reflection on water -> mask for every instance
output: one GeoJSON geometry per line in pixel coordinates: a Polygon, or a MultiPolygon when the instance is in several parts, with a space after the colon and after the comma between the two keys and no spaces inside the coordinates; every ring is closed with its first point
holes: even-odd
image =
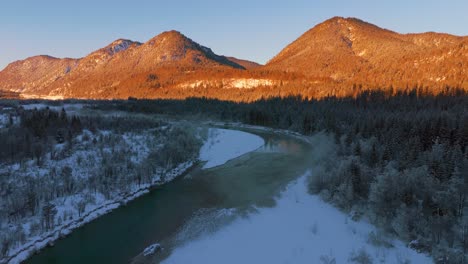
{"type": "Polygon", "coordinates": [[[290,139],[279,138],[276,136],[268,135],[266,135],[263,137],[265,141],[265,145],[258,150],[258,151],[268,153],[268,152],[273,153],[278,153],[297,154],[304,151],[303,150],[304,146],[300,143],[297,142],[290,139]]]}

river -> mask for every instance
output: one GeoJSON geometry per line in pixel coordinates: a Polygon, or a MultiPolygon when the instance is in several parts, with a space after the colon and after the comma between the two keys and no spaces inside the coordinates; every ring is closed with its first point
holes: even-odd
{"type": "Polygon", "coordinates": [[[262,137],[265,141],[265,145],[259,149],[232,160],[221,166],[206,170],[197,168],[169,183],[155,189],[150,193],[131,202],[75,231],[69,236],[56,242],[54,247],[47,248],[30,258],[26,263],[114,263],[127,263],[158,262],[171,254],[172,249],[201,235],[218,230],[234,219],[260,207],[275,207],[275,198],[287,184],[302,174],[308,168],[311,150],[309,145],[292,137],[257,131],[248,131],[262,137]],[[165,250],[155,256],[144,257],[140,254],[145,248],[154,243],[161,243],[165,250]]]}

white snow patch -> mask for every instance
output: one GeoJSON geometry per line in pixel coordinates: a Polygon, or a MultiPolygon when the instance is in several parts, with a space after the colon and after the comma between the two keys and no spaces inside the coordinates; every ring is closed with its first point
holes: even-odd
{"type": "Polygon", "coordinates": [[[255,150],[264,145],[264,140],[260,137],[256,135],[240,131],[214,128],[210,128],[208,133],[209,133],[208,139],[202,147],[200,151],[199,159],[203,161],[207,161],[203,168],[205,169],[219,166],[230,160],[255,150]]]}
{"type": "Polygon", "coordinates": [[[224,79],[216,81],[204,80],[198,80],[190,82],[182,83],[177,86],[180,88],[187,89],[204,88],[212,86],[220,86],[225,89],[251,89],[264,86],[272,86],[281,83],[280,81],[268,79],[244,78],[231,78],[229,79],[224,79]]]}
{"type": "Polygon", "coordinates": [[[272,80],[264,79],[255,79],[251,78],[249,79],[236,79],[231,81],[230,86],[233,88],[246,89],[250,89],[255,88],[261,86],[270,86],[274,85],[274,82],[272,80]]]}
{"type": "Polygon", "coordinates": [[[143,251],[143,255],[146,256],[152,255],[156,253],[157,250],[161,250],[162,249],[161,245],[156,243],[157,244],[153,244],[149,246],[143,251]]]}
{"type": "MultiPolygon", "coordinates": [[[[40,96],[33,94],[28,94],[22,93],[21,96],[21,98],[26,99],[39,99],[50,100],[54,101],[61,100],[65,99],[64,96],[60,95],[54,95],[40,96]]],[[[20,92],[20,90],[16,90],[19,92],[20,92]]]]}
{"type": "Polygon", "coordinates": [[[257,212],[245,218],[239,218],[219,231],[211,235],[207,235],[175,249],[169,257],[162,263],[222,263],[226,264],[233,263],[321,263],[325,259],[336,261],[327,263],[348,263],[348,259],[355,252],[359,252],[362,248],[370,255],[375,263],[405,263],[400,261],[408,260],[412,263],[432,263],[431,258],[407,248],[402,242],[388,239],[394,246],[390,248],[378,247],[367,243],[370,232],[376,232],[376,228],[365,222],[354,222],[343,213],[322,201],[319,197],[308,194],[307,189],[307,174],[296,181],[290,184],[277,201],[277,206],[273,208],[259,208],[257,212]]]}

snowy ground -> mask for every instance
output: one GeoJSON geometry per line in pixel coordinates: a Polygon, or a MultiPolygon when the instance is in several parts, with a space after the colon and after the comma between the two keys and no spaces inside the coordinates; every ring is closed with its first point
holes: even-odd
{"type": "Polygon", "coordinates": [[[323,202],[318,196],[314,196],[307,193],[307,174],[296,181],[290,184],[277,200],[277,206],[273,208],[260,208],[255,212],[244,218],[239,218],[226,227],[217,232],[188,243],[174,250],[171,256],[162,263],[225,263],[282,263],[357,263],[353,257],[363,256],[365,251],[374,263],[432,263],[431,257],[420,254],[408,248],[401,242],[384,238],[372,239],[372,234],[378,234],[374,226],[364,222],[355,222],[337,209],[323,202]],[[378,246],[379,243],[392,246],[378,246]]]}
{"type": "Polygon", "coordinates": [[[224,129],[210,128],[207,142],[202,147],[200,151],[200,160],[207,162],[202,168],[206,169],[222,165],[228,161],[235,158],[257,149],[264,145],[264,140],[260,137],[253,134],[235,130],[228,130],[224,129]]]}

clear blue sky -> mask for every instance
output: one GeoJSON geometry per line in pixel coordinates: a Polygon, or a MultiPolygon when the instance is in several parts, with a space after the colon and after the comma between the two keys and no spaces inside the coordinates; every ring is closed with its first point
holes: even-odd
{"type": "Polygon", "coordinates": [[[178,30],[199,43],[211,48],[217,53],[256,61],[264,63],[304,32],[315,25],[333,16],[357,17],[385,28],[404,33],[431,31],[446,32],[458,35],[468,35],[468,0],[424,0],[303,0],[277,1],[233,0],[229,1],[209,0],[188,1],[178,0],[171,1],[147,0],[115,0],[111,1],[89,0],[61,1],[51,0],[15,0],[2,2],[0,6],[0,33],[1,39],[0,70],[13,61],[35,55],[46,54],[58,57],[81,57],[119,38],[126,38],[143,42],[164,31],[172,29],[178,30]]]}

